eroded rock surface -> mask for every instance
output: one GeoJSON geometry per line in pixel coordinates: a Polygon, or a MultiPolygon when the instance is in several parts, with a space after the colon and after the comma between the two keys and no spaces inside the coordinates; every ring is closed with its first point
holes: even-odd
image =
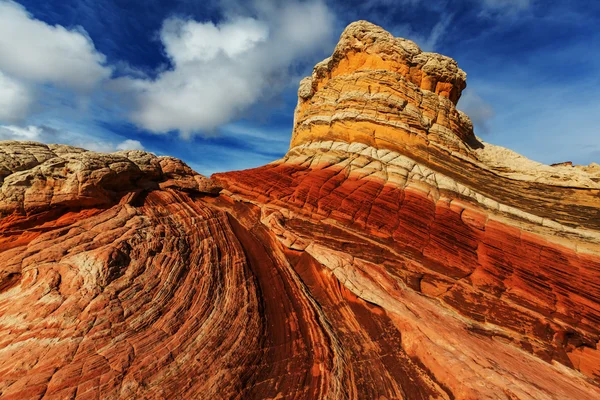
{"type": "Polygon", "coordinates": [[[0,142],[0,395],[3,399],[128,398],[486,399],[600,399],[600,172],[596,166],[546,166],[477,139],[467,116],[455,109],[467,75],[448,57],[423,52],[411,41],[395,38],[380,28],[363,21],[349,25],[331,57],[315,67],[314,75],[301,83],[291,148],[284,158],[261,168],[202,177],[178,160],[137,151],[104,155],[70,147],[22,142],[0,142]]]}

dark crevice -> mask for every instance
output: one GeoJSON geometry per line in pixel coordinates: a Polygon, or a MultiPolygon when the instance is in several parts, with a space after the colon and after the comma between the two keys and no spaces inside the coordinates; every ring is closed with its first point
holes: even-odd
{"type": "Polygon", "coordinates": [[[8,273],[4,278],[0,279],[0,293],[7,291],[16,286],[20,283],[23,274],[16,272],[12,273],[8,273]]]}

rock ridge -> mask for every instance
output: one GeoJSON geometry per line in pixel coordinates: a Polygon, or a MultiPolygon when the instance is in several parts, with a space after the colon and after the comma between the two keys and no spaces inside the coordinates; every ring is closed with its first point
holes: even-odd
{"type": "Polygon", "coordinates": [[[0,141],[0,214],[9,214],[15,211],[30,213],[53,207],[76,205],[89,207],[93,206],[112,205],[125,193],[169,187],[174,187],[185,190],[216,194],[220,190],[211,181],[195,172],[181,161],[172,157],[158,157],[150,153],[138,150],[117,152],[110,154],[104,154],[64,145],[46,145],[34,142],[0,141]]]}

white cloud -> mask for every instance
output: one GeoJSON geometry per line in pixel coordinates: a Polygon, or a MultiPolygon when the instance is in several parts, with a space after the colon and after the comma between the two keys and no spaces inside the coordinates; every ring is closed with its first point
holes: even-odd
{"type": "Polygon", "coordinates": [[[0,126],[0,140],[18,140],[39,141],[41,137],[47,135],[51,135],[51,132],[45,132],[43,127],[32,126],[22,127],[14,126],[8,125],[10,126],[0,126]]]}
{"type": "Polygon", "coordinates": [[[128,139],[124,141],[115,146],[117,150],[144,150],[144,147],[139,140],[135,140],[128,139]]]}
{"type": "Polygon", "coordinates": [[[291,1],[279,6],[274,2],[251,2],[255,17],[251,18],[228,13],[228,19],[217,25],[176,18],[168,19],[163,25],[160,35],[166,54],[172,61],[173,69],[163,72],[154,80],[129,79],[126,85],[137,93],[137,106],[131,117],[135,123],[149,130],[160,133],[178,129],[186,137],[200,130],[211,130],[234,119],[243,111],[263,97],[274,94],[288,81],[284,79],[290,67],[298,60],[326,47],[332,35],[333,17],[323,2],[314,0],[309,2],[291,1]]]}
{"type": "Polygon", "coordinates": [[[33,97],[30,89],[25,85],[16,80],[11,78],[0,71],[0,119],[9,122],[17,122],[24,119],[33,101],[33,97]]]}
{"type": "Polygon", "coordinates": [[[233,58],[253,48],[257,43],[264,42],[268,36],[268,28],[263,23],[251,18],[241,18],[224,23],[218,26],[210,22],[200,23],[192,20],[188,21],[176,18],[172,18],[165,21],[160,36],[166,52],[176,66],[182,66],[189,63],[210,61],[217,57],[221,52],[229,58],[233,58]]]}
{"type": "Polygon", "coordinates": [[[105,56],[96,50],[92,41],[82,28],[77,28],[70,30],[58,25],[52,26],[33,18],[24,7],[12,1],[0,0],[0,71],[22,80],[39,83],[50,83],[80,90],[89,90],[100,81],[110,77],[111,70],[104,66],[105,56]]]}
{"type": "Polygon", "coordinates": [[[54,143],[66,144],[94,151],[108,153],[123,150],[145,150],[140,141],[128,139],[119,142],[116,140],[110,140],[84,133],[63,130],[41,125],[39,126],[31,125],[23,127],[12,125],[0,125],[0,140],[20,140],[41,142],[49,144],[54,143]]]}

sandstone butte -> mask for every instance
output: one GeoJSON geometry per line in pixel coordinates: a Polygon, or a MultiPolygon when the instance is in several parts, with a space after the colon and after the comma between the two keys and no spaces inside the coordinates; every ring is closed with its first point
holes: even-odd
{"type": "Polygon", "coordinates": [[[312,75],[301,82],[290,150],[282,159],[257,169],[201,176],[177,159],[136,151],[102,154],[67,146],[20,142],[0,142],[0,397],[4,399],[196,399],[600,399],[600,166],[543,165],[476,138],[469,117],[456,109],[467,76],[451,58],[421,51],[413,42],[395,37],[375,25],[362,21],[348,25],[331,57],[318,64],[312,75]]]}

